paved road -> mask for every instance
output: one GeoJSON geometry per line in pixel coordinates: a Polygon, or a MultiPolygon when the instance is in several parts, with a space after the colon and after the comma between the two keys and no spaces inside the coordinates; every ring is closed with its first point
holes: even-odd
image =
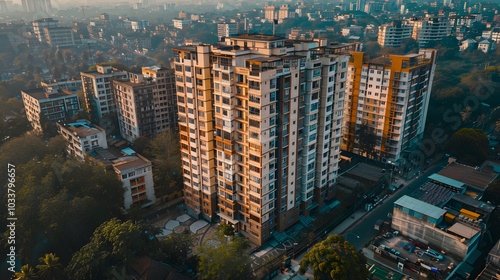
{"type": "Polygon", "coordinates": [[[420,186],[428,180],[427,177],[439,171],[444,167],[442,164],[438,164],[438,165],[429,169],[429,170],[395,193],[387,198],[383,203],[375,208],[369,213],[361,219],[355,225],[351,227],[343,234],[344,238],[359,250],[362,248],[377,235],[378,231],[374,229],[375,222],[380,219],[384,220],[388,220],[387,213],[392,213],[394,202],[404,195],[407,195],[413,192],[416,188],[420,186]]]}

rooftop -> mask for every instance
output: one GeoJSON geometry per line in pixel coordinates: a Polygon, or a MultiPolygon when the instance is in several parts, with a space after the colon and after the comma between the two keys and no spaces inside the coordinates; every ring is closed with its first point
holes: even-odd
{"type": "Polygon", "coordinates": [[[64,97],[72,95],[76,96],[76,93],[68,91],[69,90],[63,89],[58,89],[57,91],[48,93],[46,92],[42,89],[36,88],[38,89],[32,89],[21,91],[24,93],[38,100],[48,99],[55,98],[64,97]]]}
{"type": "Polygon", "coordinates": [[[437,174],[433,174],[427,178],[431,179],[430,180],[438,182],[455,188],[462,189],[465,187],[463,182],[458,181],[444,176],[437,174]]]}
{"type": "Polygon", "coordinates": [[[497,177],[498,173],[493,171],[484,169],[484,170],[457,163],[456,162],[452,162],[445,168],[438,173],[438,174],[443,176],[454,180],[459,181],[467,185],[481,190],[485,190],[490,183],[497,177]]]}
{"type": "Polygon", "coordinates": [[[441,207],[453,197],[454,193],[451,189],[435,184],[431,182],[428,182],[422,186],[416,191],[411,195],[421,201],[425,202],[438,207],[441,207]]]}
{"type": "Polygon", "coordinates": [[[405,195],[396,201],[395,200],[394,204],[417,212],[435,219],[438,219],[446,213],[446,211],[438,207],[409,196],[405,195]]]}
{"type": "Polygon", "coordinates": [[[151,162],[145,158],[137,154],[135,155],[129,155],[121,157],[115,160],[113,160],[113,167],[118,170],[121,171],[144,165],[151,162]]]}
{"type": "Polygon", "coordinates": [[[477,200],[467,195],[459,194],[455,194],[452,198],[452,200],[455,200],[468,205],[472,206],[485,212],[490,213],[495,209],[495,206],[489,203],[484,202],[479,200],[477,200]]]}
{"type": "Polygon", "coordinates": [[[445,231],[450,232],[467,239],[470,239],[480,232],[478,229],[470,227],[462,223],[457,222],[454,224],[445,231]]]}
{"type": "Polygon", "coordinates": [[[241,34],[230,38],[249,40],[253,40],[268,41],[274,41],[285,40],[285,38],[276,36],[269,35],[255,34],[241,34]]]}
{"type": "Polygon", "coordinates": [[[75,133],[80,137],[86,137],[86,136],[95,134],[101,132],[105,132],[105,130],[97,126],[92,124],[85,120],[84,120],[76,122],[65,124],[58,124],[63,127],[67,130],[73,133],[75,133]]]}

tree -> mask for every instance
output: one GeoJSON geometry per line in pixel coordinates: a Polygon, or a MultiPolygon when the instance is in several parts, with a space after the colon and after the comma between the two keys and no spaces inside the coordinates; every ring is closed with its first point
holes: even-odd
{"type": "Polygon", "coordinates": [[[63,266],[59,261],[60,258],[55,256],[54,254],[50,253],[39,259],[43,264],[35,266],[38,270],[39,279],[44,280],[57,280],[65,278],[63,266]]]}
{"type": "Polygon", "coordinates": [[[115,218],[104,223],[96,229],[91,238],[89,243],[84,246],[78,251],[74,253],[72,258],[66,269],[66,275],[72,275],[72,279],[79,280],[105,279],[110,272],[110,267],[120,264],[129,265],[139,256],[148,255],[157,248],[157,240],[155,236],[158,232],[150,226],[140,222],[136,222],[128,221],[124,222],[115,218]]]}
{"type": "Polygon", "coordinates": [[[135,65],[138,66],[142,67],[147,66],[146,64],[148,63],[148,59],[146,57],[139,55],[134,58],[135,65]]]}
{"type": "Polygon", "coordinates": [[[219,231],[216,233],[216,237],[219,244],[217,245],[212,241],[205,241],[198,249],[198,253],[200,257],[199,270],[198,276],[202,279],[218,280],[241,279],[251,279],[252,275],[250,267],[250,259],[249,255],[242,252],[249,247],[247,239],[240,237],[236,237],[232,240],[225,237],[223,233],[219,231]]]}
{"type": "Polygon", "coordinates": [[[496,179],[491,183],[490,184],[486,189],[482,200],[490,202],[494,204],[495,205],[500,205],[500,179],[496,179]]]}
{"type": "Polygon", "coordinates": [[[464,108],[462,112],[460,112],[461,118],[464,123],[467,123],[469,120],[472,113],[471,107],[468,106],[464,108]]]}
{"type": "Polygon", "coordinates": [[[16,272],[15,275],[17,277],[16,280],[29,280],[38,279],[38,277],[33,267],[31,267],[27,264],[21,267],[21,271],[20,272],[16,272]]]}
{"type": "Polygon", "coordinates": [[[457,158],[458,161],[467,165],[476,166],[480,165],[483,161],[487,159],[488,155],[489,143],[487,135],[480,129],[464,128],[454,133],[449,141],[446,144],[445,148],[448,153],[457,158]]]}
{"type": "Polygon", "coordinates": [[[155,257],[168,263],[176,264],[180,265],[188,261],[188,254],[191,250],[198,240],[196,236],[189,231],[179,234],[170,234],[165,240],[161,240],[158,252],[155,253],[155,257]]]}
{"type": "Polygon", "coordinates": [[[310,251],[306,253],[300,263],[299,274],[304,275],[308,267],[311,267],[313,271],[315,280],[324,279],[346,280],[367,279],[369,272],[365,266],[366,260],[363,254],[357,252],[355,248],[346,241],[345,242],[341,235],[330,235],[327,239],[315,245],[310,251]]]}
{"type": "Polygon", "coordinates": [[[226,236],[234,236],[234,229],[232,225],[228,224],[223,224],[219,225],[219,230],[226,236]]]}

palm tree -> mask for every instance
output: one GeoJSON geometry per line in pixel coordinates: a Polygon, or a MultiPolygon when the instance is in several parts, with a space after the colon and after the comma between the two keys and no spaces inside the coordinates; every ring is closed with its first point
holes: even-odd
{"type": "Polygon", "coordinates": [[[51,280],[55,280],[64,279],[64,271],[63,266],[59,261],[60,258],[55,256],[54,254],[50,253],[51,254],[47,254],[43,257],[39,258],[39,261],[43,263],[41,265],[37,265],[36,267],[39,271],[38,273],[41,279],[51,280]]]}
{"type": "Polygon", "coordinates": [[[17,278],[14,280],[31,280],[39,278],[35,272],[34,268],[28,266],[30,265],[27,264],[23,266],[22,266],[20,272],[16,272],[15,275],[17,278]]]}
{"type": "Polygon", "coordinates": [[[471,107],[467,106],[468,107],[465,107],[463,111],[460,114],[463,122],[468,122],[468,121],[470,117],[472,112],[471,107]]]}

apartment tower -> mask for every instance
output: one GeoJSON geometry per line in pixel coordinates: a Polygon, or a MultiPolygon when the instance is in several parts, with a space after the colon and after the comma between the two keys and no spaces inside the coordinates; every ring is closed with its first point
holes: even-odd
{"type": "Polygon", "coordinates": [[[332,186],[336,181],[340,148],[344,93],[347,87],[348,51],[360,50],[358,44],[328,46],[325,41],[290,41],[279,37],[259,35],[242,35],[225,39],[225,44],[192,46],[174,49],[176,84],[178,98],[179,124],[183,168],[185,201],[193,214],[230,224],[253,242],[261,245],[275,233],[283,231],[298,222],[300,217],[320,208],[332,198],[332,186]]]}
{"type": "Polygon", "coordinates": [[[383,47],[392,47],[397,48],[401,47],[401,44],[404,39],[412,38],[413,25],[408,25],[404,22],[400,21],[394,21],[394,22],[386,24],[379,26],[378,40],[378,44],[383,47]]]}
{"type": "Polygon", "coordinates": [[[426,120],[431,91],[436,59],[436,50],[426,49],[421,49],[419,54],[381,56],[370,60],[363,52],[353,52],[349,64],[347,98],[344,108],[344,119],[342,149],[351,152],[385,162],[389,161],[394,162],[402,158],[405,151],[422,138],[426,120]]]}

